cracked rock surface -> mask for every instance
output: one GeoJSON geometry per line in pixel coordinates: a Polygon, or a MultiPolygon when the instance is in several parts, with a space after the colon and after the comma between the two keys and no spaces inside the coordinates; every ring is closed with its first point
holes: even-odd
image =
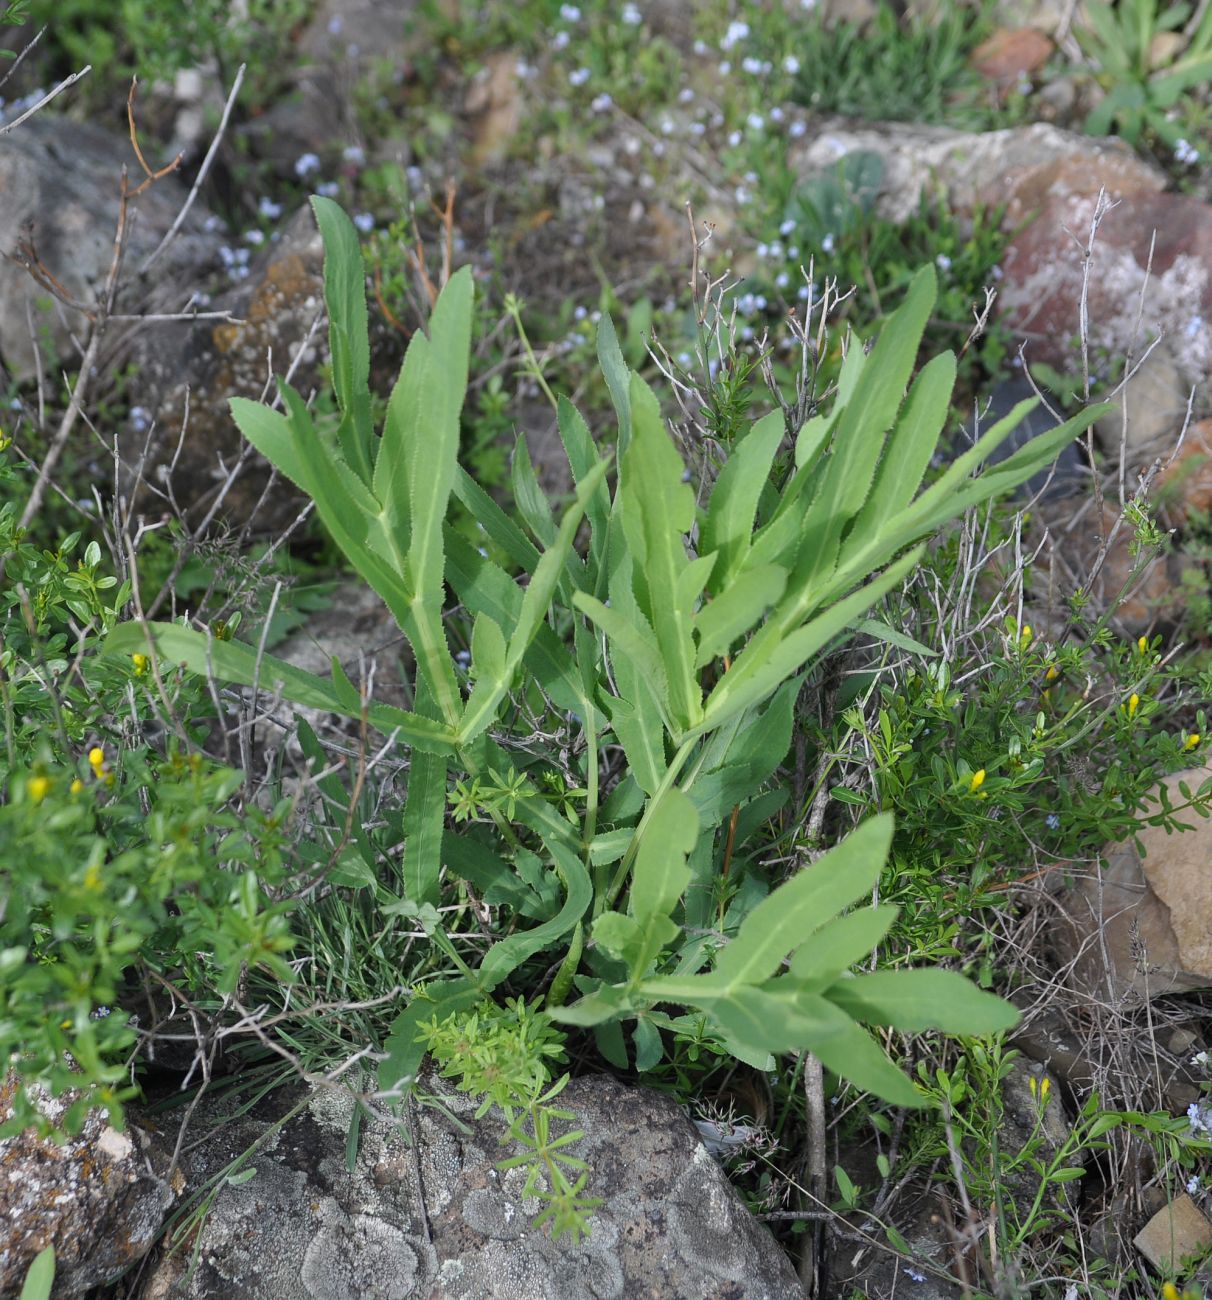
{"type": "MultiPolygon", "coordinates": [[[[604,1198],[588,1238],[576,1245],[531,1226],[539,1204],[522,1196],[525,1171],[498,1172],[505,1122],[494,1112],[476,1121],[474,1103],[434,1079],[427,1084],[452,1114],[418,1107],[415,1151],[398,1124],[365,1122],[352,1173],[345,1157],[353,1103],[346,1093],[300,1088],[276,1095],[222,1125],[192,1153],[187,1176],[196,1187],[260,1139],[247,1164],[257,1171],[248,1181],[223,1187],[197,1242],[199,1266],[190,1277],[186,1252],[163,1259],[140,1293],[144,1299],[223,1297],[227,1300],[464,1300],[611,1300],[634,1296],[712,1300],[790,1300],[803,1294],[793,1269],[766,1229],[751,1217],[677,1105],[663,1096],[598,1076],[573,1081],[559,1097],[586,1135],[575,1149],[592,1169],[588,1193],[604,1198]]],[[[202,1102],[196,1122],[212,1128],[237,1108],[221,1098],[202,1102]]]]}

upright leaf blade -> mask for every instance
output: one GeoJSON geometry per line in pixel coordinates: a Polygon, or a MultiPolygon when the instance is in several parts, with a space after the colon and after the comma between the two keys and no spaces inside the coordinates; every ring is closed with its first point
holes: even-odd
{"type": "Polygon", "coordinates": [[[364,484],[370,485],[372,474],[372,431],[369,385],[369,335],[364,266],[356,230],[345,212],[334,201],[315,195],[310,199],[324,246],[325,301],[329,317],[329,332],[333,385],[341,412],[338,440],[347,462],[364,484]]]}

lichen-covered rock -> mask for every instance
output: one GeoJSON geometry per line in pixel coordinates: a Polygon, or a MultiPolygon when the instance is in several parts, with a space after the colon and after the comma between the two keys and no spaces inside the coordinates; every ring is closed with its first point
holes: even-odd
{"type": "MultiPolygon", "coordinates": [[[[587,1078],[571,1083],[559,1098],[586,1134],[575,1150],[592,1168],[590,1189],[605,1202],[593,1215],[591,1236],[575,1246],[531,1225],[539,1206],[522,1197],[523,1171],[498,1172],[505,1126],[497,1114],[475,1120],[473,1103],[438,1080],[426,1081],[459,1122],[432,1108],[417,1111],[416,1148],[411,1150],[398,1124],[365,1123],[353,1172],[345,1162],[352,1101],[339,1091],[287,1092],[220,1127],[190,1156],[189,1182],[199,1185],[260,1138],[251,1180],[222,1188],[198,1241],[199,1266],[191,1278],[186,1257],[165,1258],[142,1294],[145,1300],[192,1297],[231,1300],[484,1300],[489,1296],[522,1300],[616,1300],[637,1296],[668,1300],[790,1300],[803,1294],[789,1262],[763,1227],[751,1218],[685,1117],[670,1099],[605,1078],[587,1078]]],[[[204,1102],[202,1124],[222,1118],[224,1102],[204,1102]]]]}
{"type": "MultiPolygon", "coordinates": [[[[78,1136],[60,1145],[31,1131],[0,1141],[0,1296],[16,1296],[31,1262],[45,1246],[54,1245],[56,1259],[55,1300],[70,1300],[114,1279],[151,1249],[175,1194],[162,1174],[168,1162],[149,1137],[133,1125],[121,1133],[111,1126],[102,1110],[92,1110],[78,1136]]],[[[15,1081],[11,1076],[0,1085],[0,1124],[12,1117],[15,1081]]],[[[72,1103],[70,1096],[56,1101],[44,1096],[38,1104],[52,1123],[72,1103]]]]}
{"type": "MultiPolygon", "coordinates": [[[[270,374],[285,375],[300,348],[305,352],[291,382],[305,394],[315,385],[327,350],[327,331],[310,332],[323,311],[323,245],[310,208],[305,206],[286,224],[279,237],[245,267],[232,265],[243,278],[211,299],[207,311],[226,311],[242,323],[211,319],[165,323],[135,339],[124,360],[134,368],[129,393],[143,426],[156,425],[150,441],[142,428],[130,428],[119,440],[126,491],[132,491],[137,478],[163,491],[171,467],[171,497],[195,525],[215,501],[245,444],[228,411],[228,399],[236,395],[256,400],[273,387],[270,374]]],[[[218,516],[234,526],[251,523],[258,533],[277,533],[296,517],[304,499],[291,484],[280,482],[265,496],[270,468],[259,456],[252,456],[225,494],[218,516]]],[[[144,488],[136,508],[165,510],[165,502],[144,488]]]]}

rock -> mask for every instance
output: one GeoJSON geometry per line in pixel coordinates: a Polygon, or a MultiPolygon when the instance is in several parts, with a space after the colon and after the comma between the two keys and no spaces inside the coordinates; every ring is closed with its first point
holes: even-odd
{"type": "Polygon", "coordinates": [[[1186,1193],[1181,1193],[1176,1199],[1153,1216],[1134,1240],[1134,1244],[1156,1269],[1167,1272],[1177,1268],[1181,1260],[1204,1253],[1212,1243],[1212,1224],[1186,1193]]]}
{"type": "MultiPolygon", "coordinates": [[[[127,168],[133,187],[142,175],[129,139],[89,122],[74,121],[43,111],[6,136],[0,154],[0,252],[13,257],[28,226],[41,263],[72,298],[91,309],[104,286],[113,257],[122,168],[127,168]]],[[[124,278],[118,309],[124,312],[178,310],[184,305],[200,269],[215,264],[220,235],[208,225],[208,214],[195,204],[178,235],[144,280],[136,273],[140,262],[158,245],[183,206],[187,191],[175,177],[167,176],[131,201],[124,278]]],[[[13,378],[25,382],[38,374],[30,329],[47,328],[59,358],[70,370],[77,338],[87,330],[83,314],[54,300],[48,310],[39,305],[51,297],[16,260],[0,260],[0,359],[13,378]]],[[[42,363],[53,370],[53,359],[43,346],[42,363]]],[[[149,156],[154,167],[168,160],[149,156]]]]}
{"type": "MultiPolygon", "coordinates": [[[[174,1191],[161,1175],[169,1161],[146,1134],[132,1124],[122,1133],[112,1127],[102,1109],[89,1110],[80,1134],[61,1145],[30,1132],[0,1140],[0,1296],[16,1296],[32,1259],[49,1244],[55,1247],[56,1265],[54,1295],[57,1300],[69,1300],[110,1282],[148,1252],[174,1199],[174,1191]]],[[[52,1123],[62,1116],[74,1099],[70,1093],[54,1101],[43,1093],[38,1106],[52,1123]]],[[[0,1085],[0,1123],[12,1117],[15,1081],[12,1075],[0,1085]]]]}
{"type": "Polygon", "coordinates": [[[591,1235],[576,1246],[531,1226],[538,1204],[522,1198],[523,1170],[502,1173],[494,1166],[510,1151],[499,1143],[506,1127],[495,1111],[477,1122],[474,1101],[437,1079],[425,1083],[455,1118],[434,1107],[417,1110],[415,1147],[410,1149],[397,1123],[365,1121],[352,1174],[345,1163],[353,1101],[345,1092],[296,1090],[266,1099],[245,1116],[221,1099],[204,1099],[197,1123],[228,1119],[187,1157],[189,1182],[196,1187],[260,1138],[250,1181],[222,1187],[198,1241],[199,1268],[185,1280],[187,1261],[173,1256],[162,1261],[144,1292],[145,1300],[192,1296],[242,1300],[298,1300],[299,1296],[448,1300],[479,1300],[493,1296],[545,1300],[626,1297],[790,1300],[803,1294],[789,1262],[763,1227],[751,1218],[683,1114],[669,1098],[600,1076],[572,1081],[559,1098],[587,1135],[574,1149],[592,1169],[588,1191],[606,1201],[593,1215],[591,1235]]]}
{"type": "MultiPolygon", "coordinates": [[[[876,211],[884,218],[901,223],[918,211],[923,194],[929,197],[942,191],[950,208],[963,211],[1006,204],[1005,229],[1013,231],[1042,207],[1080,195],[1096,195],[1101,186],[1116,196],[1156,194],[1168,183],[1163,171],[1139,159],[1130,147],[1117,140],[1096,140],[1045,124],[981,133],[967,133],[946,128],[894,123],[867,125],[843,119],[826,119],[815,132],[791,150],[789,160],[794,172],[803,177],[829,171],[842,157],[855,152],[874,152],[883,159],[885,169],[876,211]]],[[[1072,333],[1076,316],[1064,328],[1072,333]]]]}
{"type": "MultiPolygon", "coordinates": [[[[327,332],[323,327],[308,335],[323,312],[323,245],[309,207],[303,207],[255,262],[250,260],[248,277],[213,297],[208,310],[229,312],[244,323],[208,320],[161,323],[133,337],[124,358],[136,370],[128,392],[143,424],[155,421],[156,431],[149,446],[141,427],[132,427],[120,440],[124,492],[134,492],[137,475],[161,490],[170,464],[173,497],[192,525],[208,510],[245,445],[227,409],[230,396],[259,399],[268,385],[270,359],[274,374],[285,375],[298,348],[305,346],[303,361],[294,373],[292,384],[305,395],[319,382],[319,368],[327,354],[327,332]]],[[[235,526],[251,522],[259,533],[278,533],[294,520],[305,498],[290,484],[278,480],[269,498],[262,500],[270,475],[270,466],[256,455],[249,461],[224,498],[220,517],[235,526]]],[[[144,485],[136,498],[136,509],[162,511],[166,506],[144,485]]]]}
{"type": "Polygon", "coordinates": [[[1043,32],[1031,27],[1001,27],[973,50],[969,60],[974,69],[991,80],[1010,84],[1023,76],[1029,76],[1043,66],[1054,50],[1054,44],[1043,32]]]}
{"type": "MultiPolygon", "coordinates": [[[[998,1132],[998,1148],[1006,1158],[999,1181],[1003,1194],[1017,1205],[1020,1218],[1026,1215],[1039,1191],[1042,1178],[1029,1159],[1009,1167],[1023,1151],[1034,1145],[1035,1158],[1047,1165],[1072,1134],[1058,1087],[1052,1082],[1044,1089],[1048,1075],[1020,1057],[1014,1061],[1000,1084],[1003,1110],[998,1132]]],[[[1050,1188],[1044,1195],[1054,1203],[1070,1206],[1072,1185],[1063,1183],[1050,1188]]]]}
{"type": "Polygon", "coordinates": [[[1163,468],[1154,483],[1153,497],[1165,522],[1172,526],[1184,526],[1189,522],[1192,511],[1207,516],[1212,510],[1212,419],[1191,424],[1175,458],[1163,468]]]}
{"type": "MultiPolygon", "coordinates": [[[[1212,855],[1212,822],[1189,813],[1180,818],[1194,829],[1169,835],[1163,828],[1143,826],[1137,834],[1145,852],[1143,857],[1130,842],[1106,847],[1098,873],[1079,880],[1059,898],[1061,918],[1052,934],[1059,962],[1072,968],[1074,982],[1094,996],[1118,998],[1130,993],[1147,1000],[1172,992],[1212,987],[1212,875],[1207,868],[1212,855]]],[[[1178,788],[1181,780],[1194,790],[1212,774],[1212,766],[1173,775],[1164,782],[1173,805],[1186,803],[1178,788]]]]}
{"type": "Polygon", "coordinates": [[[1190,385],[1179,360],[1173,340],[1162,341],[1150,352],[1116,400],[1116,410],[1096,422],[1096,432],[1103,448],[1117,465],[1122,450],[1127,452],[1130,476],[1147,470],[1154,459],[1171,455],[1186,417],[1190,385]]]}
{"type": "MultiPolygon", "coordinates": [[[[1204,322],[1212,317],[1212,207],[1195,197],[1127,189],[1109,173],[1104,177],[1109,198],[1118,202],[1104,215],[1098,230],[1088,282],[1089,341],[1092,355],[1102,351],[1113,358],[1139,357],[1150,339],[1164,333],[1185,388],[1212,371],[1212,331],[1204,322]]],[[[1057,181],[1041,199],[1038,216],[1010,242],[1002,262],[1001,312],[1011,328],[1032,338],[1028,356],[1071,372],[1077,365],[1076,341],[1084,271],[1083,254],[1098,200],[1089,186],[1067,190],[1057,181]]]]}

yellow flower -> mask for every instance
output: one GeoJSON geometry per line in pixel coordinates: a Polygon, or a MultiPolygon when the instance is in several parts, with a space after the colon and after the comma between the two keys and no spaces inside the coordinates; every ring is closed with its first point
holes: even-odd
{"type": "Polygon", "coordinates": [[[51,783],[49,779],[43,776],[34,776],[28,781],[27,792],[33,803],[41,803],[50,789],[51,783]]]}
{"type": "Polygon", "coordinates": [[[1055,681],[1060,675],[1059,671],[1055,665],[1050,665],[1045,675],[1045,679],[1048,681],[1055,681]]]}
{"type": "Polygon", "coordinates": [[[1033,1098],[1037,1097],[1038,1089],[1038,1081],[1034,1075],[1030,1075],[1028,1079],[1028,1088],[1033,1098]]]}
{"type": "Polygon", "coordinates": [[[1184,750],[1189,751],[1193,749],[1199,745],[1201,738],[1200,733],[1194,732],[1187,735],[1184,745],[1184,750]]]}
{"type": "Polygon", "coordinates": [[[1166,1281],[1162,1287],[1162,1300],[1180,1300],[1180,1294],[1175,1286],[1172,1282],[1166,1281]]]}
{"type": "Polygon", "coordinates": [[[74,795],[80,793],[83,789],[83,782],[78,778],[74,778],[69,788],[70,793],[74,795]]]}
{"type": "Polygon", "coordinates": [[[87,757],[91,767],[98,769],[104,764],[104,752],[101,747],[95,746],[89,750],[87,757]]]}
{"type": "Polygon", "coordinates": [[[1137,642],[1137,646],[1138,652],[1142,655],[1146,654],[1148,650],[1148,641],[1146,637],[1142,635],[1137,642]]]}
{"type": "Polygon", "coordinates": [[[983,784],[986,778],[986,769],[981,769],[972,774],[970,781],[970,792],[976,792],[983,784]]]}
{"type": "Polygon", "coordinates": [[[145,675],[149,667],[149,661],[147,656],[141,653],[134,653],[132,656],[132,662],[136,676],[140,676],[145,675]]]}
{"type": "Polygon", "coordinates": [[[1032,639],[1033,635],[1032,628],[1028,625],[1024,624],[1021,631],[1020,642],[1022,648],[1025,649],[1032,639]]]}
{"type": "Polygon", "coordinates": [[[1129,719],[1134,718],[1139,707],[1140,702],[1140,698],[1138,694],[1134,692],[1129,698],[1127,706],[1127,715],[1129,719]]]}
{"type": "Polygon", "coordinates": [[[1046,1104],[1051,1085],[1049,1077],[1045,1076],[1041,1081],[1039,1091],[1041,1103],[1046,1104]]]}

